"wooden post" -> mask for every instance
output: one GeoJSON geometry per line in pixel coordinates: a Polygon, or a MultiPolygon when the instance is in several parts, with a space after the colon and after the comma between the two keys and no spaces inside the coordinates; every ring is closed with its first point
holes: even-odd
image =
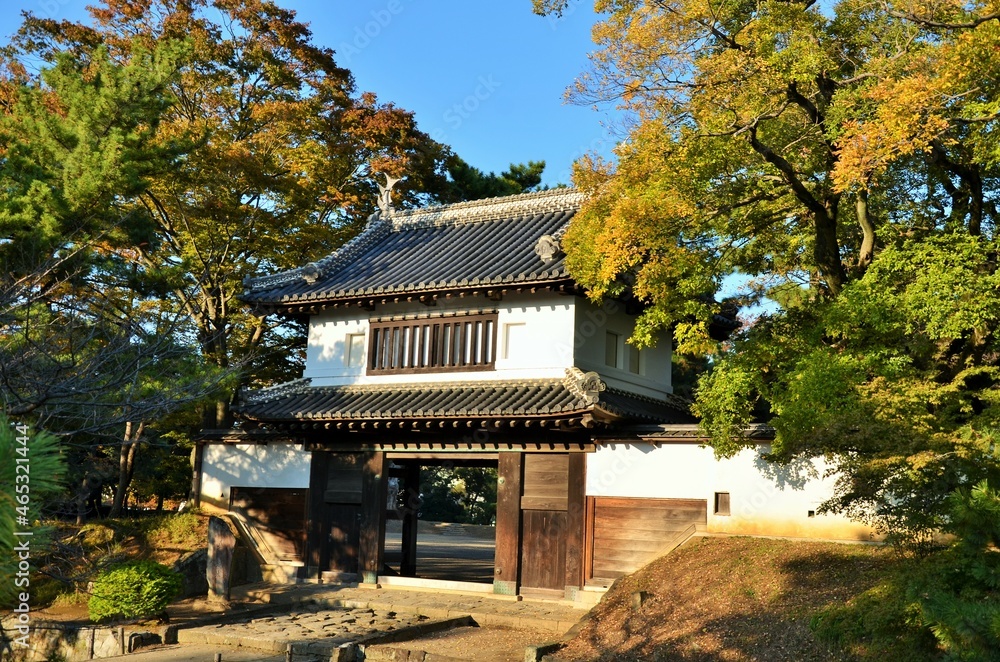
{"type": "Polygon", "coordinates": [[[521,501],[523,466],[523,454],[518,452],[503,452],[499,453],[496,524],[494,593],[509,595],[518,595],[521,549],[521,501]]]}
{"type": "Polygon", "coordinates": [[[293,658],[293,645],[290,643],[286,645],[285,656],[285,662],[292,662],[293,658]]]}
{"type": "Polygon", "coordinates": [[[400,571],[401,576],[416,577],[417,560],[418,521],[420,486],[420,464],[415,461],[405,465],[403,480],[405,501],[401,510],[402,518],[402,553],[400,571]]]}
{"type": "Polygon", "coordinates": [[[568,465],[568,484],[566,542],[566,573],[564,598],[575,601],[578,591],[583,587],[584,577],[583,578],[586,513],[586,487],[585,483],[586,455],[582,453],[570,453],[568,465]]]}
{"type": "Polygon", "coordinates": [[[307,525],[306,554],[307,574],[311,576],[314,571],[321,582],[323,572],[329,569],[329,558],[323,558],[324,543],[328,534],[324,529],[325,501],[324,497],[327,485],[327,477],[330,453],[323,451],[313,451],[311,455],[309,484],[307,508],[307,525]]]}
{"type": "Polygon", "coordinates": [[[385,453],[380,451],[369,453],[363,468],[359,568],[364,583],[375,584],[383,566],[383,560],[385,533],[385,516],[387,505],[387,478],[385,474],[385,453]]]}
{"type": "Polygon", "coordinates": [[[194,507],[201,507],[201,502],[202,480],[204,448],[205,443],[202,441],[197,441],[194,447],[192,461],[193,469],[191,489],[191,493],[188,499],[193,503],[194,507]]]}
{"type": "Polygon", "coordinates": [[[236,541],[235,537],[227,522],[219,517],[213,516],[209,518],[208,529],[208,560],[207,567],[208,595],[210,600],[228,602],[230,598],[231,576],[233,554],[236,541]]]}

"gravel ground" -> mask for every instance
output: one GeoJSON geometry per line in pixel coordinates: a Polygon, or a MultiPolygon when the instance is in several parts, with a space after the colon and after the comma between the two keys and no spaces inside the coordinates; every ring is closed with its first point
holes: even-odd
{"type": "Polygon", "coordinates": [[[463,659],[492,662],[520,661],[524,659],[524,651],[527,646],[548,641],[552,636],[532,630],[514,629],[495,627],[461,627],[434,634],[418,639],[391,645],[392,647],[463,659]]]}

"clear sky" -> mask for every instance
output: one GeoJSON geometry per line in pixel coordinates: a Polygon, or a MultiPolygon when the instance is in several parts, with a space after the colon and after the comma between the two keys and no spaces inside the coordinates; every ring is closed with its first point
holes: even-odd
{"type": "MultiPolygon", "coordinates": [[[[340,64],[353,71],[359,91],[373,91],[382,99],[414,112],[420,128],[452,148],[469,163],[484,170],[500,172],[511,162],[546,160],[545,184],[569,183],[571,162],[589,150],[608,155],[615,139],[605,125],[614,120],[611,114],[565,103],[562,93],[587,66],[587,54],[592,48],[589,29],[595,20],[589,0],[577,0],[562,18],[534,16],[529,0],[277,0],[279,5],[297,11],[299,20],[310,23],[315,43],[336,49],[340,64]]],[[[0,15],[0,32],[6,37],[19,26],[21,9],[58,19],[85,20],[87,0],[4,0],[0,15]]]]}

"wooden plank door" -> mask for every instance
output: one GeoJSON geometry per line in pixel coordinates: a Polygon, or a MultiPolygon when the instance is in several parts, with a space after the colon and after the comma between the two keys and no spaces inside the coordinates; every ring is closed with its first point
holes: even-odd
{"type": "Polygon", "coordinates": [[[316,566],[320,572],[329,571],[356,575],[359,570],[360,539],[364,457],[363,453],[336,453],[324,451],[315,451],[312,457],[310,515],[310,564],[316,566]]]}
{"type": "Polygon", "coordinates": [[[521,585],[525,591],[556,597],[578,589],[582,583],[582,564],[584,529],[584,476],[585,457],[581,454],[561,453],[527,453],[524,457],[524,468],[521,503],[522,516],[521,553],[521,585]]]}

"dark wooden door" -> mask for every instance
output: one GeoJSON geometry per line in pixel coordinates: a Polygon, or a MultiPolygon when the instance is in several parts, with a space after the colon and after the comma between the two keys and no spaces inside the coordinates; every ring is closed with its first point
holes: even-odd
{"type": "Polygon", "coordinates": [[[521,573],[522,587],[529,588],[564,591],[565,577],[567,512],[563,511],[541,510],[525,510],[522,517],[522,534],[524,543],[522,547],[521,573]]]}
{"type": "Polygon", "coordinates": [[[579,587],[582,582],[582,559],[584,528],[584,456],[580,454],[558,453],[529,453],[524,455],[524,469],[521,502],[522,518],[520,567],[521,587],[528,592],[532,590],[563,593],[567,588],[579,587]]]}
{"type": "Polygon", "coordinates": [[[324,529],[327,533],[323,552],[325,559],[324,567],[329,570],[353,574],[358,572],[361,509],[359,504],[344,504],[330,503],[325,505],[325,514],[324,529]]]}
{"type": "Polygon", "coordinates": [[[320,482],[319,491],[322,496],[322,503],[317,505],[322,511],[319,535],[319,566],[324,570],[353,574],[358,572],[362,507],[363,470],[366,457],[360,453],[323,453],[319,475],[314,478],[320,482]]]}

